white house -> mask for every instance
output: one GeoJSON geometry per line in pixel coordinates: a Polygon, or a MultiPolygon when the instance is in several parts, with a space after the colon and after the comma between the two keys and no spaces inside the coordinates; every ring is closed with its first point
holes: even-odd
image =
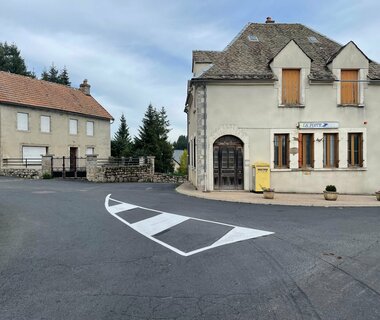
{"type": "Polygon", "coordinates": [[[327,184],[335,184],[340,193],[372,193],[380,187],[380,66],[369,58],[352,42],[342,45],[303,25],[276,23],[268,17],[266,23],[249,23],[223,51],[194,51],[192,66],[193,77],[189,82],[185,109],[188,121],[189,159],[189,179],[198,189],[207,191],[220,190],[252,190],[252,165],[256,162],[267,162],[270,166],[271,186],[281,192],[321,192],[327,184]]]}

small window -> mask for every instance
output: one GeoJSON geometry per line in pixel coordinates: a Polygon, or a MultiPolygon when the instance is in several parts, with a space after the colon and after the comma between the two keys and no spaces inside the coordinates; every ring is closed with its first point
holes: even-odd
{"type": "Polygon", "coordinates": [[[326,168],[338,168],[339,166],[339,158],[338,160],[339,151],[338,144],[339,142],[337,133],[328,133],[324,134],[323,143],[324,151],[323,166],[326,168]]]}
{"type": "Polygon", "coordinates": [[[94,155],[94,147],[87,147],[86,150],[86,155],[94,155]]]}
{"type": "Polygon", "coordinates": [[[29,130],[28,123],[28,113],[17,113],[17,130],[23,131],[27,131],[29,130]]]}
{"type": "Polygon", "coordinates": [[[308,37],[307,37],[309,42],[312,43],[319,43],[319,40],[314,36],[310,36],[308,37]]]}
{"type": "Polygon", "coordinates": [[[69,122],[69,133],[73,135],[77,135],[78,133],[78,120],[74,119],[70,119],[69,122]]]}
{"type": "Polygon", "coordinates": [[[275,134],[274,137],[274,168],[289,168],[289,134],[275,134]]]}
{"type": "Polygon", "coordinates": [[[86,130],[87,136],[94,136],[94,122],[92,121],[87,121],[86,128],[86,130]]]}
{"type": "Polygon", "coordinates": [[[259,40],[257,36],[252,34],[248,35],[248,37],[249,41],[258,42],[259,40]]]}
{"type": "Polygon", "coordinates": [[[299,105],[300,103],[300,70],[298,69],[283,69],[282,72],[282,104],[285,105],[299,105]]]}
{"type": "Polygon", "coordinates": [[[299,134],[299,168],[313,168],[314,166],[314,135],[312,134],[299,134]]]}
{"type": "Polygon", "coordinates": [[[41,132],[45,133],[49,133],[50,131],[50,116],[41,116],[40,119],[40,124],[41,132]]]}
{"type": "Polygon", "coordinates": [[[196,168],[196,138],[194,138],[193,141],[193,167],[196,168]]]}
{"type": "Polygon", "coordinates": [[[341,104],[346,105],[357,105],[359,102],[359,89],[358,84],[359,74],[358,70],[341,70],[341,104]]]}
{"type": "Polygon", "coordinates": [[[361,133],[349,133],[348,136],[348,166],[351,167],[363,167],[363,134],[361,133]]]}

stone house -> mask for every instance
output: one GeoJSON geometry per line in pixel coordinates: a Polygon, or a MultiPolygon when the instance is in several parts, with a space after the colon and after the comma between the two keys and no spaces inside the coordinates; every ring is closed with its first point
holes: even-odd
{"type": "Polygon", "coordinates": [[[89,154],[97,154],[102,158],[110,156],[110,122],[114,118],[90,95],[90,86],[86,80],[81,84],[79,89],[5,72],[0,72],[0,163],[3,164],[4,160],[11,158],[20,158],[24,159],[39,158],[46,154],[53,154],[57,157],[67,156],[74,157],[83,157],[89,154]]]}
{"type": "Polygon", "coordinates": [[[380,65],[367,57],[352,40],[344,46],[301,24],[276,23],[269,17],[265,23],[249,23],[223,51],[193,51],[192,68],[193,76],[188,85],[188,92],[185,109],[187,116],[189,144],[189,179],[198,189],[207,191],[220,190],[252,190],[253,173],[252,165],[257,162],[269,163],[271,186],[281,192],[320,192],[329,184],[335,184],[339,192],[352,193],[372,193],[380,188],[380,65]]]}

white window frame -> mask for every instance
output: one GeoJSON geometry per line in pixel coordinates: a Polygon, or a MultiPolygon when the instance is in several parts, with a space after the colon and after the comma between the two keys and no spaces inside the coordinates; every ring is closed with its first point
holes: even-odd
{"type": "Polygon", "coordinates": [[[29,114],[27,113],[22,112],[18,112],[17,115],[17,130],[22,131],[29,131],[29,114]]]}
{"type": "Polygon", "coordinates": [[[95,147],[86,147],[86,151],[85,155],[87,156],[88,155],[94,155],[95,153],[95,147]],[[87,152],[90,150],[91,150],[91,153],[87,152]]]}
{"type": "Polygon", "coordinates": [[[51,131],[51,117],[49,116],[41,115],[40,118],[40,131],[43,133],[50,133],[51,131]],[[42,120],[45,119],[45,121],[42,120]]]}
{"type": "Polygon", "coordinates": [[[94,136],[94,125],[95,127],[94,121],[87,121],[86,124],[86,135],[89,136],[94,136]]]}
{"type": "Polygon", "coordinates": [[[72,135],[77,135],[78,133],[78,120],[76,119],[69,119],[69,134],[72,135]]]}

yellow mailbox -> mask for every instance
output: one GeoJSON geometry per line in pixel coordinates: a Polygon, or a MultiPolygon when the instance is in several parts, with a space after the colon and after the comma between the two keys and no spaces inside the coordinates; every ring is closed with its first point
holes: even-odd
{"type": "Polygon", "coordinates": [[[252,166],[253,170],[253,191],[256,192],[261,192],[264,190],[262,189],[270,188],[270,165],[267,163],[257,162],[252,166]]]}

